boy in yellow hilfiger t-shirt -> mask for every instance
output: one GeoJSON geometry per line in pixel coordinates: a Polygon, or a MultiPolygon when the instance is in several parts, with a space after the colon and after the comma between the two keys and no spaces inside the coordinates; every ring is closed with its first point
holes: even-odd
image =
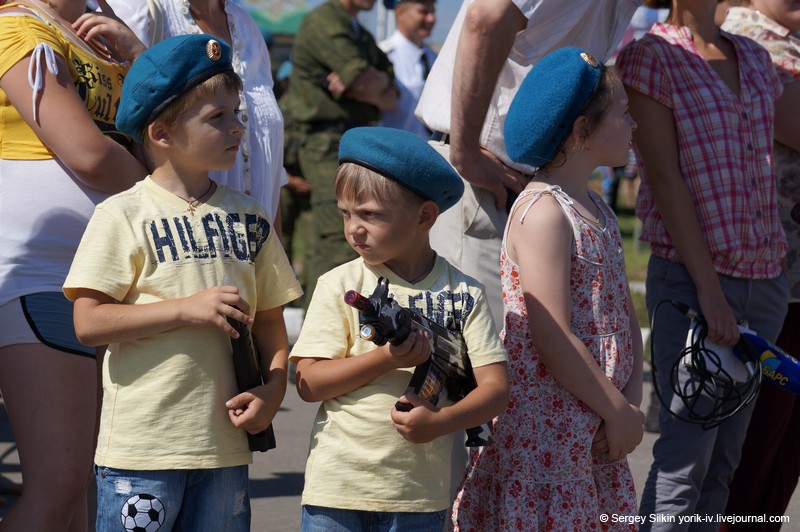
{"type": "Polygon", "coordinates": [[[302,498],[303,510],[301,531],[389,530],[441,531],[450,503],[450,463],[454,432],[488,421],[505,409],[507,401],[506,353],[497,336],[482,286],[453,267],[430,247],[428,234],[440,211],[451,207],[463,193],[462,181],[449,164],[419,137],[398,129],[369,127],[351,129],[342,138],[339,154],[340,167],[334,185],[346,238],[361,257],[334,269],[319,278],[298,340],[290,356],[297,365],[297,390],[305,401],[322,401],[313,429],[302,498]],[[464,338],[478,386],[455,405],[441,399],[437,407],[406,391],[415,366],[424,362],[430,354],[430,343],[425,334],[414,330],[402,344],[377,346],[359,335],[359,311],[343,302],[349,289],[368,295],[377,287],[379,277],[386,277],[396,302],[443,326],[453,321],[464,338]],[[410,411],[396,410],[396,401],[412,404],[410,411]]]}
{"type": "Polygon", "coordinates": [[[281,307],[302,294],[266,212],[253,199],[210,180],[208,171],[226,169],[234,163],[243,130],[238,118],[240,81],[230,65],[230,47],[207,34],[169,38],[144,52],[133,65],[125,81],[117,121],[118,128],[140,142],[155,165],[151,177],[96,206],[63,288],[66,296],[75,301],[75,327],[80,341],[89,345],[110,344],[103,363],[103,402],[95,462],[98,491],[97,531],[108,532],[134,524],[144,527],[134,511],[152,510],[151,516],[163,529],[247,531],[250,527],[247,465],[253,460],[245,434],[262,432],[273,419],[285,394],[288,345],[281,307]],[[238,392],[231,353],[231,338],[239,337],[228,317],[251,327],[261,358],[264,384],[242,393],[238,392]]]}

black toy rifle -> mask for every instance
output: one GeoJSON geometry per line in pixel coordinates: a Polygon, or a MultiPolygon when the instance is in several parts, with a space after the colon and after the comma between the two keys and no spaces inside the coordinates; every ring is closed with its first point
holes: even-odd
{"type": "MultiPolygon", "coordinates": [[[[238,389],[240,393],[247,391],[263,384],[258,352],[254,344],[252,335],[248,327],[243,323],[228,316],[228,323],[240,334],[238,339],[231,338],[234,368],[238,389]]],[[[276,447],[276,443],[272,423],[263,431],[256,434],[247,433],[249,449],[255,451],[265,452],[276,447]]]]}
{"type": "MultiPolygon", "coordinates": [[[[408,389],[435,406],[438,402],[441,392],[446,389],[448,398],[453,402],[460,400],[477,386],[465,343],[461,334],[452,331],[407,308],[400,306],[389,294],[389,281],[381,276],[375,291],[368,299],[354,290],[347,291],[344,298],[346,303],[359,310],[360,336],[380,346],[388,342],[399,346],[415,328],[427,332],[431,343],[431,355],[427,361],[417,366],[409,383],[408,389]]],[[[487,446],[487,441],[481,437],[482,426],[466,429],[467,436],[466,447],[487,446]]],[[[411,404],[398,402],[395,406],[398,410],[408,411],[412,408],[411,404]]]]}

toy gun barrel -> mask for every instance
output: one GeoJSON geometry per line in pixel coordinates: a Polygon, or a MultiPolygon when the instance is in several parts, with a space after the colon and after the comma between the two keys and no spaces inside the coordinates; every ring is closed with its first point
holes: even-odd
{"type": "Polygon", "coordinates": [[[350,290],[345,293],[344,299],[345,303],[363,312],[368,312],[372,310],[372,306],[370,303],[369,299],[365,297],[355,290],[350,290]]]}

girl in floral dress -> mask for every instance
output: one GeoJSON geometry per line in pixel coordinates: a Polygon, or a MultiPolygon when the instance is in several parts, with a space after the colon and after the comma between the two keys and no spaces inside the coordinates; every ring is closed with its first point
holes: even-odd
{"type": "Polygon", "coordinates": [[[508,408],[495,422],[493,444],[475,451],[454,505],[453,522],[456,530],[635,530],[636,494],[626,457],[643,439],[643,414],[639,411],[642,389],[642,343],[627,284],[621,239],[615,215],[586,185],[594,167],[624,165],[635,123],[627,113],[627,98],[618,76],[579,48],[561,48],[544,57],[529,73],[510,108],[505,128],[507,151],[514,160],[540,168],[514,205],[506,229],[501,258],[504,307],[503,341],[508,351],[511,397],[508,408]]]}

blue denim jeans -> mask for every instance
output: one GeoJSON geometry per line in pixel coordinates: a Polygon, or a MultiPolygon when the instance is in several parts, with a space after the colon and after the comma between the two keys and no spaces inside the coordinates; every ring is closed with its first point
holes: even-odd
{"type": "Polygon", "coordinates": [[[444,510],[436,512],[378,512],[332,508],[304,505],[302,515],[301,532],[403,532],[407,531],[422,532],[442,532],[448,511],[444,510]]]}
{"type": "Polygon", "coordinates": [[[217,469],[134,471],[95,466],[98,494],[98,505],[96,527],[97,532],[119,532],[123,530],[132,531],[137,526],[152,532],[158,530],[165,531],[220,532],[246,532],[250,530],[251,513],[248,489],[248,469],[247,465],[217,469]]]}

